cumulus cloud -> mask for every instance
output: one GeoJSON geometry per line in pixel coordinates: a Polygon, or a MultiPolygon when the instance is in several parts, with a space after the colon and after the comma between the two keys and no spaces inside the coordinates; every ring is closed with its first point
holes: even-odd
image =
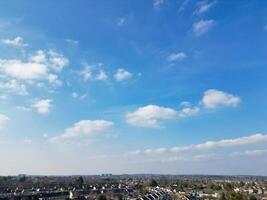
{"type": "Polygon", "coordinates": [[[88,65],[86,65],[82,71],[80,73],[82,76],[84,81],[87,81],[92,79],[92,66],[88,65]]]}
{"type": "Polygon", "coordinates": [[[153,128],[159,128],[160,126],[159,120],[168,120],[173,119],[176,117],[177,113],[176,111],[170,108],[162,107],[155,105],[146,105],[148,106],[141,107],[136,110],[136,111],[128,113],[126,117],[127,122],[132,125],[135,126],[153,128]]]}
{"type": "Polygon", "coordinates": [[[30,57],[29,60],[36,63],[41,63],[47,66],[48,66],[55,71],[59,72],[63,70],[63,68],[69,64],[69,60],[62,55],[63,54],[58,53],[53,50],[50,50],[46,52],[42,50],[38,50],[35,54],[30,57]]]}
{"type": "Polygon", "coordinates": [[[197,6],[195,13],[196,15],[200,15],[206,12],[211,8],[218,2],[216,1],[210,1],[212,2],[204,1],[200,1],[202,2],[198,2],[196,6],[197,6]]]}
{"type": "Polygon", "coordinates": [[[3,44],[15,47],[24,47],[29,45],[23,42],[23,38],[21,37],[16,37],[13,39],[2,39],[1,42],[3,44]]]}
{"type": "Polygon", "coordinates": [[[51,139],[53,141],[60,140],[64,140],[82,138],[91,138],[98,135],[102,135],[108,131],[114,126],[113,122],[104,120],[81,120],[73,125],[72,127],[66,129],[63,134],[62,134],[51,139]]]}
{"type": "Polygon", "coordinates": [[[200,110],[200,108],[198,107],[186,107],[182,108],[179,112],[179,116],[182,117],[186,117],[191,116],[197,114],[200,110]]]}
{"type": "Polygon", "coordinates": [[[6,122],[10,120],[6,115],[0,114],[0,127],[6,123],[6,122]]]}
{"type": "MultiPolygon", "coordinates": [[[[108,79],[108,75],[107,74],[103,69],[99,69],[95,66],[94,65],[90,65],[86,64],[84,67],[84,68],[80,73],[80,74],[83,78],[84,81],[92,81],[96,80],[99,81],[103,81],[108,79]]],[[[103,64],[99,64],[100,68],[102,65],[103,64]]]]}
{"type": "Polygon", "coordinates": [[[39,81],[46,81],[54,85],[59,85],[60,81],[57,74],[68,64],[68,60],[62,55],[51,50],[46,52],[42,50],[38,50],[34,55],[29,56],[26,61],[18,59],[0,59],[0,72],[8,77],[22,81],[28,82],[39,81]]]}
{"type": "Polygon", "coordinates": [[[36,109],[40,114],[44,114],[49,113],[51,108],[52,108],[52,102],[54,102],[50,99],[42,99],[40,100],[39,100],[32,104],[32,107],[36,109]]]}
{"type": "Polygon", "coordinates": [[[196,21],[193,25],[193,32],[196,36],[200,36],[205,34],[206,33],[215,25],[215,21],[211,19],[212,20],[201,20],[197,22],[196,21]]]}
{"type": "Polygon", "coordinates": [[[132,77],[132,73],[131,73],[124,69],[120,68],[120,70],[119,68],[115,74],[114,73],[114,78],[118,81],[122,81],[128,79],[132,77]]]}
{"type": "Polygon", "coordinates": [[[167,59],[168,62],[175,62],[176,61],[185,59],[187,56],[186,54],[182,52],[177,52],[179,53],[173,53],[168,56],[167,59]]]}
{"type": "Polygon", "coordinates": [[[24,84],[20,84],[17,80],[9,80],[11,81],[3,82],[5,83],[1,82],[0,83],[0,88],[1,90],[6,92],[7,93],[17,95],[21,95],[23,96],[28,95],[27,89],[25,85],[24,84]]]}
{"type": "Polygon", "coordinates": [[[202,100],[203,105],[207,108],[215,108],[219,106],[237,106],[241,101],[241,99],[239,97],[232,94],[214,89],[210,89],[210,90],[205,91],[202,100]]]}
{"type": "MultiPolygon", "coordinates": [[[[166,148],[152,149],[154,150],[149,149],[149,153],[151,154],[166,153],[178,153],[192,151],[199,151],[210,150],[220,148],[225,148],[242,146],[259,143],[266,142],[267,142],[267,135],[265,134],[256,134],[248,136],[231,139],[225,139],[217,141],[207,141],[203,143],[187,145],[185,146],[178,146],[170,148],[166,148]],[[159,151],[159,149],[164,149],[164,151],[159,151]]],[[[147,150],[137,150],[135,151],[130,153],[130,154],[135,155],[143,154],[147,154],[147,150]]]]}
{"type": "Polygon", "coordinates": [[[96,76],[96,80],[101,80],[102,81],[107,80],[108,77],[105,71],[104,70],[100,70],[98,74],[96,76]]]}
{"type": "Polygon", "coordinates": [[[11,60],[5,60],[1,59],[0,62],[0,70],[10,77],[22,80],[34,80],[43,79],[48,76],[48,70],[46,66],[42,64],[38,63],[30,62],[23,62],[20,60],[15,60],[17,59],[11,60]]]}
{"type": "Polygon", "coordinates": [[[213,89],[205,91],[200,104],[194,105],[187,101],[180,103],[181,108],[176,110],[174,109],[162,107],[155,105],[149,105],[142,107],[138,108],[135,112],[129,112],[126,116],[126,121],[130,124],[136,126],[143,127],[156,128],[160,127],[159,121],[168,119],[181,118],[193,116],[199,113],[204,109],[212,109],[216,108],[220,106],[236,106],[241,102],[240,98],[234,95],[221,91],[213,89]]]}

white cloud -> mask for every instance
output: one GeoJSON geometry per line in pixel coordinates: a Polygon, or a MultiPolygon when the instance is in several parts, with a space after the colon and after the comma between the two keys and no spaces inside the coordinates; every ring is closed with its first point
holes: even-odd
{"type": "Polygon", "coordinates": [[[33,105],[32,103],[32,107],[36,109],[39,113],[44,114],[50,112],[51,106],[52,108],[52,102],[54,102],[50,99],[43,99],[36,101],[33,105]]]}
{"type": "Polygon", "coordinates": [[[105,71],[104,70],[100,70],[98,74],[96,76],[96,80],[101,80],[102,81],[107,80],[108,77],[105,71]]]}
{"type": "Polygon", "coordinates": [[[187,56],[186,54],[182,52],[177,52],[179,53],[173,53],[168,56],[167,59],[168,62],[175,62],[176,61],[185,59],[187,56]]]}
{"type": "Polygon", "coordinates": [[[1,42],[2,43],[6,45],[12,46],[15,47],[24,47],[29,45],[27,43],[26,45],[23,41],[23,38],[21,37],[17,37],[13,39],[2,39],[1,42]]]}
{"type": "Polygon", "coordinates": [[[117,21],[117,26],[121,27],[122,26],[125,24],[125,18],[119,18],[117,21]]]}
{"type": "Polygon", "coordinates": [[[73,125],[73,127],[67,128],[64,133],[58,136],[51,139],[53,141],[59,140],[63,140],[79,138],[91,138],[98,135],[102,135],[108,131],[114,126],[113,122],[104,120],[81,120],[73,125]]]}
{"type": "MultiPolygon", "coordinates": [[[[219,148],[225,148],[242,146],[260,143],[265,142],[267,142],[267,135],[261,134],[256,134],[248,136],[231,139],[225,139],[217,141],[207,141],[203,143],[187,145],[188,146],[178,146],[170,148],[164,148],[164,150],[165,151],[159,151],[159,149],[163,149],[163,148],[155,149],[151,150],[150,148],[149,150],[150,154],[167,153],[178,153],[192,151],[198,151],[211,150],[219,148]]],[[[136,151],[133,152],[129,154],[134,155],[146,154],[147,150],[140,150],[136,151]]]]}
{"type": "Polygon", "coordinates": [[[74,92],[70,95],[74,98],[78,98],[79,97],[78,93],[74,92]]]}
{"type": "Polygon", "coordinates": [[[215,21],[211,19],[212,20],[201,20],[193,24],[193,32],[196,36],[200,36],[206,33],[215,25],[215,21]]]}
{"type": "Polygon", "coordinates": [[[257,149],[255,150],[248,150],[241,152],[234,152],[230,154],[230,155],[234,157],[238,156],[236,157],[243,156],[256,156],[267,155],[267,149],[257,149]]]}
{"type": "Polygon", "coordinates": [[[115,74],[114,73],[114,78],[118,81],[122,81],[128,79],[132,77],[132,73],[131,73],[124,69],[120,68],[120,70],[119,68],[115,74]]]}
{"type": "Polygon", "coordinates": [[[184,9],[185,11],[185,9],[191,0],[184,0],[180,6],[178,10],[178,12],[182,12],[184,9]]]}
{"type": "Polygon", "coordinates": [[[192,104],[188,101],[184,101],[180,103],[180,106],[185,107],[190,107],[191,105],[192,104]]]}
{"type": "Polygon", "coordinates": [[[170,108],[162,107],[155,105],[146,105],[148,106],[141,107],[136,110],[136,111],[128,113],[126,117],[128,123],[135,126],[145,127],[152,128],[156,128],[160,127],[159,120],[166,120],[173,119],[176,117],[177,113],[176,111],[170,108]]]}
{"type": "Polygon", "coordinates": [[[40,63],[45,65],[49,67],[53,70],[57,72],[59,72],[63,70],[63,68],[69,64],[69,60],[62,55],[63,54],[58,53],[53,50],[46,51],[48,52],[42,50],[38,50],[35,54],[30,57],[29,60],[36,63],[40,63]]]}
{"type": "Polygon", "coordinates": [[[63,68],[69,64],[69,60],[63,56],[63,55],[56,52],[52,50],[49,50],[47,54],[48,58],[48,62],[47,64],[56,71],[61,72],[63,68]]]}
{"type": "Polygon", "coordinates": [[[81,100],[86,98],[88,96],[85,94],[81,95],[76,92],[72,92],[71,95],[74,99],[80,99],[81,100]]]}
{"type": "Polygon", "coordinates": [[[46,66],[42,64],[38,63],[30,62],[23,62],[20,60],[15,60],[17,59],[11,60],[2,60],[1,58],[0,63],[0,70],[9,76],[13,78],[19,79],[22,80],[33,80],[44,79],[48,74],[48,70],[46,66]]]}
{"type": "Polygon", "coordinates": [[[93,76],[92,75],[92,66],[88,65],[86,65],[83,70],[82,70],[80,74],[83,76],[83,80],[85,81],[92,80],[93,76]]]}
{"type": "Polygon", "coordinates": [[[39,50],[35,52],[35,54],[29,57],[29,60],[35,63],[45,63],[47,59],[46,56],[45,52],[43,50],[39,50]]]}
{"type": "Polygon", "coordinates": [[[183,156],[175,156],[164,158],[163,158],[159,161],[164,162],[174,162],[178,161],[189,162],[197,162],[209,160],[213,159],[217,159],[217,157],[216,157],[212,154],[199,154],[199,155],[183,156]]]}
{"type": "Polygon", "coordinates": [[[86,64],[84,67],[84,68],[80,73],[80,74],[83,78],[84,81],[102,81],[107,80],[108,76],[106,72],[102,69],[99,70],[98,67],[102,67],[102,63],[99,63],[98,66],[90,65],[86,64]]]}
{"type": "Polygon", "coordinates": [[[4,83],[0,82],[0,89],[12,94],[25,96],[25,95],[29,94],[28,93],[25,85],[23,84],[18,83],[18,81],[16,80],[11,80],[9,81],[8,81],[4,83]]]}
{"type": "Polygon", "coordinates": [[[6,123],[6,122],[10,120],[6,115],[0,114],[0,127],[6,123]]]}
{"type": "Polygon", "coordinates": [[[56,86],[61,84],[57,74],[68,64],[68,60],[62,55],[51,50],[47,51],[39,50],[35,54],[28,57],[26,61],[18,59],[0,59],[0,72],[9,77],[15,79],[22,81],[28,82],[39,81],[46,81],[56,86]]]}
{"type": "Polygon", "coordinates": [[[195,14],[200,15],[206,12],[217,3],[216,1],[212,1],[210,2],[206,1],[202,1],[198,3],[197,2],[197,7],[195,13],[195,14]]]}
{"type": "Polygon", "coordinates": [[[158,9],[163,5],[164,1],[165,0],[153,0],[153,4],[154,8],[158,9]]]}
{"type": "Polygon", "coordinates": [[[71,44],[78,45],[79,43],[79,41],[71,39],[65,39],[65,41],[71,44]]]}
{"type": "Polygon", "coordinates": [[[205,90],[204,95],[202,101],[203,105],[207,108],[215,108],[219,106],[236,106],[240,103],[241,99],[239,97],[232,94],[217,90],[213,89],[211,89],[206,91],[205,90]]]}
{"type": "Polygon", "coordinates": [[[200,110],[200,108],[198,107],[186,107],[182,108],[179,112],[179,116],[182,117],[187,117],[197,114],[200,110]]]}
{"type": "Polygon", "coordinates": [[[220,106],[236,106],[241,102],[240,98],[231,94],[221,91],[212,89],[205,91],[202,99],[200,104],[194,106],[189,101],[185,101],[180,104],[181,108],[179,110],[175,110],[170,108],[161,107],[156,105],[149,105],[142,107],[138,108],[135,112],[129,112],[126,116],[126,121],[130,124],[135,126],[155,128],[160,127],[159,120],[164,119],[169,119],[189,117],[197,114],[201,112],[204,108],[209,109],[216,108],[220,106]]]}

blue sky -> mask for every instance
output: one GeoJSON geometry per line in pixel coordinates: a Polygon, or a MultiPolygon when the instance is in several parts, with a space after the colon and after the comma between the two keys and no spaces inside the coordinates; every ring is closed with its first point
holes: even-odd
{"type": "Polygon", "coordinates": [[[11,0],[0,2],[0,154],[1,160],[0,171],[2,175],[23,173],[30,174],[95,174],[108,172],[115,173],[224,174],[255,174],[266,175],[267,153],[267,109],[266,49],[267,29],[267,2],[263,1],[181,0],[129,0],[91,1],[82,0],[68,1],[25,1],[11,0]]]}

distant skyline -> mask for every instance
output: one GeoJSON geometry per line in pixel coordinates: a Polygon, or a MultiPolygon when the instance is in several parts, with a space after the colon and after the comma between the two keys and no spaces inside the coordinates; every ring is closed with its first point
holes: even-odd
{"type": "Polygon", "coordinates": [[[95,174],[110,173],[117,174],[130,173],[241,175],[267,175],[267,41],[267,1],[181,0],[97,0],[54,1],[50,0],[32,1],[9,0],[0,2],[0,175],[14,175],[18,174],[47,175],[95,174]]]}

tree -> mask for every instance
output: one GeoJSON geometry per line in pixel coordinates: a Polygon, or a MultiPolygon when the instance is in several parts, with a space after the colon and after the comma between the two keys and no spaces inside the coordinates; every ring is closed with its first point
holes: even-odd
{"type": "Polygon", "coordinates": [[[257,199],[254,195],[250,195],[249,198],[249,200],[257,200],[257,199]]]}
{"type": "Polygon", "coordinates": [[[225,193],[222,193],[220,197],[220,200],[226,200],[226,196],[225,193]]]}
{"type": "Polygon", "coordinates": [[[106,196],[102,194],[98,196],[97,199],[98,200],[107,200],[106,196]]]}
{"type": "Polygon", "coordinates": [[[151,187],[157,187],[158,185],[157,181],[155,179],[151,179],[150,184],[151,187]]]}
{"type": "Polygon", "coordinates": [[[230,183],[226,182],[224,185],[224,189],[228,191],[231,191],[232,189],[232,185],[230,183]]]}
{"type": "Polygon", "coordinates": [[[83,177],[81,176],[80,176],[76,179],[75,183],[76,181],[76,185],[80,188],[82,188],[82,187],[84,183],[83,177]]]}

